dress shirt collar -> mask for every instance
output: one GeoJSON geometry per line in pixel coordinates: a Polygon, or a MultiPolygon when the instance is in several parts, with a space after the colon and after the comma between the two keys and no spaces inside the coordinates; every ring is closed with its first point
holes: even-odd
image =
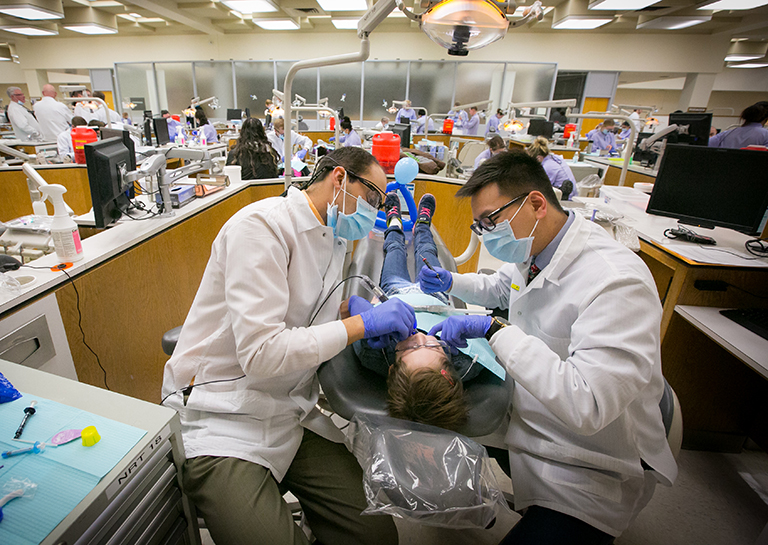
{"type": "Polygon", "coordinates": [[[551,262],[552,258],[570,226],[573,224],[575,216],[574,212],[568,210],[568,216],[564,225],[554,238],[535,258],[534,262],[539,269],[543,269],[551,262]]]}

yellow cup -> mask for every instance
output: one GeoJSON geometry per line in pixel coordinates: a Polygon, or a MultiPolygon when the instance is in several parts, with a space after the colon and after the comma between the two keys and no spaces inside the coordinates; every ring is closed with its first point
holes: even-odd
{"type": "Polygon", "coordinates": [[[100,441],[100,436],[95,426],[88,426],[82,430],[81,435],[82,444],[87,447],[93,446],[100,441]]]}

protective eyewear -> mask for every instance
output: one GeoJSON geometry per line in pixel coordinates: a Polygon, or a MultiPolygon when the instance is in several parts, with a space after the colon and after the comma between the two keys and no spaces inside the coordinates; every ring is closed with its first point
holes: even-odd
{"type": "Polygon", "coordinates": [[[499,214],[521,199],[522,199],[528,196],[530,192],[521,195],[513,199],[504,205],[487,215],[474,222],[470,226],[471,230],[479,236],[482,236],[484,230],[489,232],[494,230],[496,226],[496,219],[499,214]]]}
{"type": "Polygon", "coordinates": [[[366,188],[370,190],[366,197],[366,201],[373,207],[377,209],[382,209],[386,195],[371,181],[356,174],[350,170],[346,169],[348,175],[360,181],[366,188]]]}

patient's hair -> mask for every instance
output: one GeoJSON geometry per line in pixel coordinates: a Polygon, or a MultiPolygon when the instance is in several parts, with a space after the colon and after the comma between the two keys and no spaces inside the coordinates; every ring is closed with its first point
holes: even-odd
{"type": "Polygon", "coordinates": [[[409,371],[399,357],[390,368],[387,381],[388,397],[388,412],[391,417],[422,423],[456,431],[467,421],[468,408],[462,383],[452,364],[446,358],[440,370],[425,368],[409,371]]]}

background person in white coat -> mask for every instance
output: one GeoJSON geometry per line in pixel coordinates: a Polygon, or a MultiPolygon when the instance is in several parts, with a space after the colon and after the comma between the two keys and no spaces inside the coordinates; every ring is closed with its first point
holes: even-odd
{"type": "Polygon", "coordinates": [[[657,482],[671,486],[678,470],[666,439],[659,404],[664,386],[660,357],[660,323],[662,310],[653,278],[640,257],[608,236],[602,228],[572,212],[566,214],[557,200],[542,165],[536,159],[520,153],[503,153],[486,161],[457,193],[457,197],[471,197],[474,231],[481,232],[484,245],[494,257],[506,262],[494,275],[454,274],[438,269],[440,279],[426,267],[419,272],[423,291],[447,291],[469,303],[508,309],[509,326],[487,316],[451,317],[434,328],[449,345],[462,346],[466,338],[486,337],[513,384],[509,427],[506,434],[516,510],[529,509],[501,543],[523,545],[546,543],[607,544],[623,532],[650,500],[657,482]]]}
{"type": "MultiPolygon", "coordinates": [[[[272,125],[273,129],[267,132],[267,138],[275,151],[281,162],[284,162],[284,144],[285,122],[283,118],[273,119],[272,125]]],[[[304,156],[312,149],[313,143],[311,139],[291,129],[291,146],[299,146],[306,152],[300,155],[304,156]]]]}
{"type": "MultiPolygon", "coordinates": [[[[94,118],[108,125],[110,123],[121,123],[122,127],[122,118],[117,112],[111,109],[105,109],[105,106],[97,103],[98,107],[94,114],[94,118]]],[[[106,95],[101,91],[97,91],[93,93],[94,97],[106,101],[106,95]]]]}
{"type": "Polygon", "coordinates": [[[24,92],[18,87],[8,87],[6,91],[10,99],[10,102],[6,113],[9,121],[17,138],[24,141],[42,140],[42,133],[41,128],[34,116],[24,105],[26,98],[24,92]]]}
{"type": "Polygon", "coordinates": [[[71,129],[80,126],[87,126],[85,119],[79,116],[74,116],[71,121],[71,128],[68,127],[57,135],[57,150],[60,158],[66,162],[68,158],[70,163],[74,158],[74,150],[72,140],[71,129]]]}
{"type": "Polygon", "coordinates": [[[55,100],[57,93],[54,86],[50,84],[44,84],[42,91],[43,98],[36,102],[33,107],[38,122],[41,128],[43,136],[46,140],[53,141],[57,139],[58,135],[69,128],[73,114],[71,110],[64,104],[55,100]]]}
{"type": "MultiPolygon", "coordinates": [[[[98,104],[85,100],[75,104],[74,111],[74,116],[80,116],[88,122],[96,118],[95,112],[98,106],[98,104]]],[[[91,96],[90,92],[87,90],[80,90],[72,92],[72,97],[81,97],[86,98],[91,96]]]]}
{"type": "Polygon", "coordinates": [[[165,367],[163,395],[180,416],[186,459],[182,469],[182,485],[206,522],[214,541],[220,544],[308,544],[303,532],[296,526],[282,495],[288,489],[297,497],[316,539],[325,544],[397,544],[397,532],[390,516],[360,516],[366,506],[360,466],[343,444],[344,434],[316,408],[319,393],[318,366],[357,340],[392,336],[401,341],[416,327],[413,309],[395,298],[353,317],[339,319],[342,289],[334,289],[341,280],[348,241],[365,237],[375,223],[376,211],[383,203],[387,177],[373,156],[360,148],[342,148],[322,158],[304,189],[291,187],[284,196],[264,199],[243,208],[227,221],[213,242],[210,260],[172,356],[165,367]]]}

